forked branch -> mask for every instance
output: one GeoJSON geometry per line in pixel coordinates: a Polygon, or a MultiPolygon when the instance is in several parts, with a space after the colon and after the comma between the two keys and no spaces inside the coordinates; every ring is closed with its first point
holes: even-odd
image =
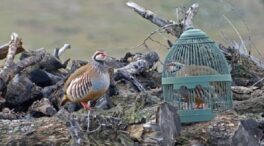
{"type": "Polygon", "coordinates": [[[167,25],[171,27],[168,27],[164,28],[167,32],[177,37],[179,37],[182,32],[182,25],[175,22],[176,21],[168,20],[164,19],[160,17],[153,12],[149,10],[148,10],[134,2],[127,2],[126,5],[131,8],[137,13],[154,24],[160,27],[163,27],[167,25]]]}
{"type": "Polygon", "coordinates": [[[199,4],[198,3],[194,3],[186,12],[185,14],[185,18],[183,19],[182,23],[184,27],[184,30],[186,30],[191,27],[193,27],[193,23],[192,21],[193,17],[197,14],[199,8],[199,4]]]}
{"type": "Polygon", "coordinates": [[[134,2],[127,2],[126,5],[131,8],[137,13],[154,24],[160,27],[162,27],[169,33],[174,36],[179,37],[183,31],[189,28],[190,27],[192,27],[192,20],[194,16],[195,16],[197,12],[199,7],[198,3],[193,4],[186,12],[184,17],[180,23],[171,20],[167,20],[162,18],[158,16],[153,12],[149,10],[148,10],[143,7],[139,5],[134,2]],[[165,26],[171,26],[169,27],[164,27],[165,26]]]}

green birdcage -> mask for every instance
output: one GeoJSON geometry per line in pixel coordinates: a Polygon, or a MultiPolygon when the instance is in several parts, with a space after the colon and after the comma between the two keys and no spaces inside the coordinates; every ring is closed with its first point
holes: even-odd
{"type": "Polygon", "coordinates": [[[165,101],[171,103],[178,108],[178,110],[182,123],[186,123],[204,121],[208,121],[214,118],[216,112],[223,111],[232,108],[232,96],[231,85],[232,79],[230,73],[231,68],[229,66],[223,54],[216,43],[210,39],[204,32],[198,29],[190,28],[184,32],[171,48],[168,53],[165,60],[162,77],[163,92],[165,101]]]}

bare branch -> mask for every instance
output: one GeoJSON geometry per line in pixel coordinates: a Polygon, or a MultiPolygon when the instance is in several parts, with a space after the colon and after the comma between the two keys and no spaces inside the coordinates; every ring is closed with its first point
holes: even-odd
{"type": "Polygon", "coordinates": [[[16,33],[12,33],[11,36],[11,40],[9,44],[9,47],[6,61],[3,68],[1,68],[0,73],[0,89],[1,91],[5,89],[5,88],[8,83],[14,76],[25,68],[34,64],[40,61],[43,57],[44,53],[40,51],[41,53],[38,55],[30,57],[21,61],[16,64],[14,62],[14,58],[16,53],[18,49],[22,45],[21,40],[16,33]]]}
{"type": "Polygon", "coordinates": [[[17,65],[16,71],[15,71],[16,73],[21,71],[27,67],[35,64],[41,61],[43,58],[45,54],[45,50],[44,49],[40,49],[35,56],[32,56],[24,59],[18,62],[17,65]]]}
{"type": "Polygon", "coordinates": [[[116,80],[120,79],[124,79],[130,81],[133,85],[137,91],[142,92],[146,91],[144,87],[141,84],[133,75],[139,74],[147,70],[151,69],[154,65],[159,59],[159,57],[157,53],[153,51],[152,52],[148,52],[148,53],[138,57],[138,59],[134,61],[123,67],[115,69],[114,71],[115,77],[116,80]]]}
{"type": "Polygon", "coordinates": [[[175,22],[171,20],[166,20],[158,16],[153,12],[149,10],[147,10],[141,6],[133,2],[127,2],[126,5],[131,8],[140,15],[144,18],[148,20],[154,24],[160,27],[163,27],[167,25],[171,26],[166,28],[167,33],[169,33],[177,37],[179,37],[182,32],[182,25],[175,22]]]}
{"type": "Polygon", "coordinates": [[[12,33],[11,36],[11,41],[9,45],[9,51],[8,49],[7,59],[5,63],[4,68],[7,68],[13,65],[15,63],[13,62],[16,52],[16,51],[20,44],[21,40],[18,36],[18,34],[14,33],[12,33]]]}
{"type": "Polygon", "coordinates": [[[58,48],[55,49],[53,53],[53,56],[59,59],[59,58],[66,50],[71,48],[70,44],[64,44],[60,49],[58,48]]]}
{"type": "Polygon", "coordinates": [[[191,27],[193,27],[193,25],[192,21],[193,17],[197,14],[199,8],[199,4],[197,3],[195,3],[186,11],[185,16],[185,17],[182,23],[183,23],[184,29],[185,30],[186,30],[191,27]]]}
{"type": "Polygon", "coordinates": [[[117,70],[115,74],[120,78],[124,78],[126,80],[130,81],[136,90],[140,92],[145,92],[146,90],[143,86],[136,78],[126,71],[124,70],[117,70]]]}
{"type": "MultiPolygon", "coordinates": [[[[7,43],[1,46],[0,47],[0,59],[2,59],[6,58],[6,57],[8,53],[9,45],[11,43],[7,43]]],[[[22,46],[22,42],[20,42],[20,46],[17,48],[16,53],[16,54],[20,53],[24,51],[24,48],[22,46]]]]}
{"type": "Polygon", "coordinates": [[[14,61],[14,56],[15,58],[16,51],[19,46],[21,46],[21,40],[16,33],[12,33],[11,36],[11,41],[7,44],[9,45],[8,52],[6,58],[7,58],[3,68],[1,68],[0,73],[0,90],[3,90],[6,85],[6,84],[10,78],[10,77],[14,75],[14,69],[16,65],[15,65],[13,61],[14,61]]]}
{"type": "Polygon", "coordinates": [[[72,48],[71,47],[70,44],[63,44],[65,45],[61,48],[59,50],[58,56],[61,56],[63,53],[64,52],[68,49],[72,48]]]}

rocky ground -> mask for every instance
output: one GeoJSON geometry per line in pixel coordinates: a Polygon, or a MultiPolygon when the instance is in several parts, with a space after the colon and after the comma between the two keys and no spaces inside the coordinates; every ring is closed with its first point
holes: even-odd
{"type": "MultiPolygon", "coordinates": [[[[125,85],[120,85],[121,90],[120,94],[112,97],[113,101],[114,107],[106,110],[94,108],[92,113],[95,117],[90,118],[94,120],[96,116],[100,116],[102,121],[99,120],[99,124],[92,120],[91,123],[95,122],[90,130],[95,132],[87,132],[87,111],[81,110],[71,113],[61,108],[54,116],[46,116],[38,118],[34,118],[26,116],[20,119],[11,120],[3,119],[0,120],[0,130],[1,144],[6,145],[89,145],[122,145],[126,146],[133,145],[162,145],[163,135],[167,133],[162,133],[157,119],[159,116],[157,113],[158,109],[162,104],[160,97],[161,89],[156,89],[147,93],[135,93],[122,89],[125,85]],[[100,125],[101,127],[97,129],[100,125]]],[[[175,137],[175,145],[191,145],[195,146],[210,145],[259,145],[263,137],[263,109],[264,95],[252,96],[263,89],[257,89],[251,93],[250,98],[243,101],[235,101],[234,109],[218,114],[212,121],[185,125],[181,125],[181,133],[175,137]]]]}
{"type": "MultiPolygon", "coordinates": [[[[80,108],[80,105],[69,103],[64,107],[60,107],[59,104],[63,93],[62,88],[65,78],[74,70],[87,62],[83,61],[72,61],[72,66],[67,68],[67,62],[61,63],[57,53],[52,54],[44,50],[26,51],[21,55],[20,61],[10,65],[6,62],[0,74],[1,80],[0,85],[2,93],[2,97],[0,97],[0,141],[1,145],[105,145],[127,146],[140,145],[144,146],[163,145],[177,145],[196,146],[219,145],[235,146],[238,145],[247,146],[264,145],[263,139],[264,125],[264,88],[262,82],[253,84],[264,77],[263,70],[250,60],[250,58],[241,56],[238,60],[230,60],[227,53],[227,58],[233,69],[232,71],[233,83],[232,89],[234,98],[234,105],[233,109],[219,113],[212,121],[186,124],[181,124],[176,108],[163,101],[161,82],[161,74],[156,69],[155,64],[158,60],[158,56],[155,52],[151,52],[144,54],[134,54],[128,53],[122,58],[117,60],[121,68],[112,72],[112,83],[107,95],[95,103],[92,111],[88,112],[80,108]],[[124,72],[123,67],[129,67],[130,71],[124,72]],[[6,74],[9,75],[6,80],[6,74]]],[[[15,46],[9,46],[9,53],[10,49],[15,46]]]]}

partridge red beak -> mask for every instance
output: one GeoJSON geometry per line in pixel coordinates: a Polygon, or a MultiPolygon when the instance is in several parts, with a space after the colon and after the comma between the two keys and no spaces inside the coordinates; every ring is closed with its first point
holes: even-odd
{"type": "Polygon", "coordinates": [[[104,52],[102,52],[102,56],[105,57],[108,55],[104,52]]]}

